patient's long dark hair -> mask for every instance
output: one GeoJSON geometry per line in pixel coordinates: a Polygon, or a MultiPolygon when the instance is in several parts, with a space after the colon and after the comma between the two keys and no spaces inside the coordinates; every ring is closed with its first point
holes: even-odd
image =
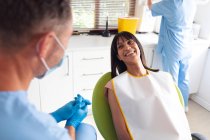
{"type": "Polygon", "coordinates": [[[157,72],[160,70],[158,69],[153,69],[149,68],[146,64],[146,61],[142,45],[141,44],[136,37],[132,34],[128,32],[124,31],[122,32],[121,32],[115,35],[115,36],[112,42],[111,47],[111,72],[112,78],[116,77],[118,74],[116,73],[120,73],[119,74],[127,70],[127,68],[124,62],[119,60],[117,56],[118,56],[117,46],[119,39],[120,38],[124,38],[128,40],[131,39],[134,41],[135,41],[139,48],[140,52],[140,58],[145,69],[155,72],[157,72]]]}

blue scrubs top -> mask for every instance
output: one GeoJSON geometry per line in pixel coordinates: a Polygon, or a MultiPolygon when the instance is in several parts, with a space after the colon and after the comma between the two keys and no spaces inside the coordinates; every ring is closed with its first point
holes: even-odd
{"type": "Polygon", "coordinates": [[[189,44],[189,43],[192,39],[192,25],[196,9],[196,3],[192,0],[163,0],[161,1],[153,4],[151,9],[153,17],[154,16],[162,16],[160,31],[159,36],[159,40],[157,48],[157,51],[161,53],[170,59],[180,60],[189,55],[190,55],[191,51],[189,44]]]}
{"type": "Polygon", "coordinates": [[[24,91],[14,91],[10,92],[0,92],[0,140],[70,140],[70,137],[66,129],[64,128],[59,127],[54,118],[47,114],[37,111],[34,106],[29,103],[27,97],[27,93],[24,91]]]}

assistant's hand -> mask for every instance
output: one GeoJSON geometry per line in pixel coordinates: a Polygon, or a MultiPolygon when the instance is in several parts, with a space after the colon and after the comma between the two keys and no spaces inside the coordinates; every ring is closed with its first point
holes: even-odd
{"type": "Polygon", "coordinates": [[[152,6],[152,0],[147,0],[147,4],[149,9],[151,10],[152,6]]]}
{"type": "Polygon", "coordinates": [[[73,114],[79,110],[81,105],[79,104],[82,102],[71,101],[70,102],[66,104],[62,107],[51,113],[51,114],[55,119],[57,122],[58,122],[69,119],[70,118],[74,115],[73,114]]]}
{"type": "Polygon", "coordinates": [[[78,125],[79,127],[79,125],[87,115],[88,112],[87,105],[86,106],[78,110],[71,118],[67,120],[66,125],[67,126],[74,126],[72,127],[77,128],[78,125]]]}

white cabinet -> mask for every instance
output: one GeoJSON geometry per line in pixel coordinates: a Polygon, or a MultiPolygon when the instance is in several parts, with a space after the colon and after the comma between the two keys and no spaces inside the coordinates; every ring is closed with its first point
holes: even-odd
{"type": "MultiPolygon", "coordinates": [[[[41,110],[48,113],[53,111],[62,106],[74,98],[77,94],[81,94],[86,99],[92,100],[92,95],[94,87],[98,79],[106,72],[111,71],[110,66],[110,52],[108,47],[105,49],[101,49],[97,50],[97,49],[92,50],[86,49],[83,50],[81,49],[70,51],[66,55],[62,66],[58,68],[53,72],[48,75],[39,81],[39,85],[36,88],[38,95],[40,99],[39,103],[41,110]]],[[[89,105],[89,110],[91,107],[89,105]]]]}
{"type": "Polygon", "coordinates": [[[72,78],[73,80],[72,73],[72,53],[70,52],[64,56],[64,61],[61,67],[58,68],[54,71],[39,81],[40,83],[40,92],[41,106],[41,110],[48,113],[54,111],[68,102],[73,99],[72,78]]]}
{"type": "Polygon", "coordinates": [[[208,51],[208,56],[205,64],[204,71],[202,74],[201,82],[198,93],[192,96],[192,99],[196,101],[198,103],[205,108],[210,111],[210,72],[209,74],[210,70],[210,48],[208,51]]]}
{"type": "Polygon", "coordinates": [[[143,48],[144,52],[146,61],[148,67],[152,68],[152,66],[154,58],[154,49],[156,48],[152,47],[145,47],[143,48]]]}
{"type": "Polygon", "coordinates": [[[208,51],[208,47],[209,45],[208,41],[201,39],[197,39],[192,42],[192,56],[191,60],[189,76],[190,76],[190,93],[197,93],[199,88],[202,75],[206,60],[208,51]]]}
{"type": "MultiPolygon", "coordinates": [[[[93,90],[97,81],[101,76],[107,72],[111,71],[110,56],[110,52],[108,46],[106,49],[94,50],[84,50],[74,51],[73,54],[73,84],[73,90],[74,94],[80,93],[84,98],[91,100],[90,101],[92,100],[92,96],[93,90]]],[[[91,108],[90,105],[89,108],[91,108]]]]}

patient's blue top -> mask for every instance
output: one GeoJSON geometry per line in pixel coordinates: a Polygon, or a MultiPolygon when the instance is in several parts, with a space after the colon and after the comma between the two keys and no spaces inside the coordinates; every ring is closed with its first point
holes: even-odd
{"type": "Polygon", "coordinates": [[[70,140],[70,137],[66,129],[59,126],[56,122],[53,117],[52,117],[48,114],[40,112],[31,104],[29,102],[27,98],[27,92],[23,91],[18,91],[4,92],[0,91],[0,140],[70,140]]]}
{"type": "Polygon", "coordinates": [[[196,9],[196,5],[194,1],[195,0],[163,0],[159,2],[152,5],[152,15],[155,16],[162,16],[161,25],[160,29],[159,40],[157,48],[158,52],[160,52],[168,57],[168,58],[173,59],[181,59],[191,54],[190,44],[189,44],[192,39],[191,33],[192,31],[192,24],[194,17],[196,9]]]}

